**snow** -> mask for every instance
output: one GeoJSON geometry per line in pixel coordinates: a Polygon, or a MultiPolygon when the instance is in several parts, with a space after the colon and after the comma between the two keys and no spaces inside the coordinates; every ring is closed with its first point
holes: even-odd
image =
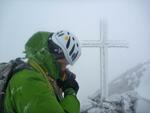
{"type": "Polygon", "coordinates": [[[101,102],[101,94],[100,90],[97,90],[94,94],[89,97],[89,101],[85,104],[81,106],[81,113],[150,113],[150,100],[144,98],[140,96],[138,92],[136,90],[139,86],[141,81],[141,77],[145,75],[145,71],[149,70],[149,68],[150,62],[143,62],[145,63],[141,63],[128,70],[124,73],[120,75],[120,76],[109,83],[109,96],[106,98],[101,102]]]}

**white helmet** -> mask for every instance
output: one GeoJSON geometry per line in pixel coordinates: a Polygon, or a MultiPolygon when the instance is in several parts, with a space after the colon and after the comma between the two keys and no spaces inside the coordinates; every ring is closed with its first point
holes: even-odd
{"type": "Polygon", "coordinates": [[[81,48],[79,42],[79,41],[76,36],[75,36],[69,32],[67,31],[61,31],[57,32],[52,35],[52,41],[59,46],[62,50],[66,59],[70,65],[73,65],[80,56],[81,54],[81,48]]]}

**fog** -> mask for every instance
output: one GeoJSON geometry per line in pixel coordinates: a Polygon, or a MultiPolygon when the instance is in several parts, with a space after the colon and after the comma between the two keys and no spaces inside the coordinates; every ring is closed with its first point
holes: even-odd
{"type": "MultiPolygon", "coordinates": [[[[150,21],[150,15],[149,10],[150,2],[145,0],[86,0],[81,1],[77,0],[60,0],[62,1],[56,0],[36,0],[15,0],[11,1],[7,0],[1,0],[0,5],[0,62],[8,61],[15,58],[19,56],[21,57],[25,55],[23,53],[24,49],[24,45],[29,38],[34,33],[38,31],[45,31],[54,32],[62,29],[71,31],[79,37],[79,40],[97,40],[100,38],[99,33],[99,22],[102,18],[107,24],[107,36],[108,40],[126,40],[129,44],[129,48],[110,48],[108,51],[108,76],[109,82],[125,71],[130,68],[141,62],[150,61],[150,21]]],[[[100,58],[99,53],[99,49],[95,48],[83,48],[81,57],[73,67],[70,67],[71,70],[77,74],[77,79],[80,85],[80,89],[78,95],[82,103],[87,97],[95,92],[100,86],[99,60],[100,58]]],[[[149,84],[150,76],[145,76],[142,78],[142,82],[140,86],[137,90],[144,97],[150,99],[150,89],[149,91],[150,82],[149,84]]]]}

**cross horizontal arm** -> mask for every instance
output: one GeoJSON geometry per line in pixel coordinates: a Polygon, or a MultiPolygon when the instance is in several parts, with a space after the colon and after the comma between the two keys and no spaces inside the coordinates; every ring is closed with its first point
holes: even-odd
{"type": "Polygon", "coordinates": [[[98,48],[106,47],[111,48],[109,47],[114,47],[127,48],[129,47],[129,45],[126,41],[114,40],[113,41],[111,40],[104,42],[99,41],[101,40],[82,40],[81,43],[81,47],[100,47],[98,48]]]}

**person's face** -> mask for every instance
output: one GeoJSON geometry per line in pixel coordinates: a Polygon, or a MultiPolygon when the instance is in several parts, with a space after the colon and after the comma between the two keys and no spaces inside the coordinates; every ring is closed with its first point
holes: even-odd
{"type": "Polygon", "coordinates": [[[66,67],[68,64],[67,60],[65,59],[60,59],[56,61],[61,65],[61,71],[65,71],[66,67]]]}

